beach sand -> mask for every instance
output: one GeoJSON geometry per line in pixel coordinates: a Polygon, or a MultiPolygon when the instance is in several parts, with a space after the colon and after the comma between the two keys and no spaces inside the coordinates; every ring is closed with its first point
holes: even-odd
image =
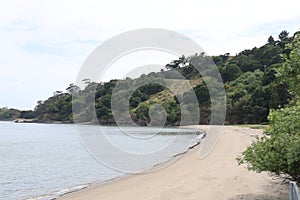
{"type": "MultiPolygon", "coordinates": [[[[253,129],[237,126],[224,126],[223,133],[213,151],[204,159],[199,159],[199,147],[189,151],[187,154],[171,165],[155,172],[129,176],[119,180],[96,186],[63,196],[58,200],[155,200],[236,200],[240,199],[247,200],[272,200],[277,199],[284,200],[288,200],[288,188],[279,181],[274,179],[266,173],[257,173],[246,170],[246,166],[238,166],[235,158],[250,144],[254,137],[261,134],[262,130],[253,129]]],[[[208,126],[193,126],[207,131],[208,126]]]]}

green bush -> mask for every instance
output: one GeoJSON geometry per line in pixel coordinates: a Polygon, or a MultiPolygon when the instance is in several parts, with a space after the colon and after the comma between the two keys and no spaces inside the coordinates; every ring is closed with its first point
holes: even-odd
{"type": "Polygon", "coordinates": [[[237,158],[239,164],[246,163],[248,164],[248,169],[259,172],[264,171],[268,171],[278,175],[285,175],[289,178],[300,182],[300,105],[300,101],[299,99],[300,95],[298,83],[300,82],[300,40],[299,35],[296,35],[292,44],[292,50],[289,58],[278,70],[278,76],[281,81],[289,86],[289,91],[294,97],[293,101],[284,108],[271,111],[268,117],[271,125],[265,131],[263,137],[252,143],[252,145],[245,150],[240,157],[237,158]]]}

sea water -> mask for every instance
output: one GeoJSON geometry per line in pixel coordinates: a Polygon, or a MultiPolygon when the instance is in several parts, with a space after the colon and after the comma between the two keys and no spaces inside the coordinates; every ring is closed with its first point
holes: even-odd
{"type": "MultiPolygon", "coordinates": [[[[124,172],[113,169],[96,160],[88,151],[80,138],[80,134],[78,134],[78,127],[72,124],[45,124],[0,122],[0,200],[48,200],[64,194],[84,188],[92,184],[101,183],[115,179],[126,175],[124,172]]],[[[102,126],[102,131],[107,133],[123,148],[127,147],[132,150],[147,149],[144,151],[151,151],[151,148],[157,149],[166,144],[168,139],[178,133],[178,129],[170,128],[159,129],[160,134],[149,144],[145,145],[145,142],[137,142],[133,143],[128,139],[128,135],[123,135],[117,126],[102,126]]],[[[130,127],[125,127],[138,136],[144,136],[147,140],[147,134],[157,131],[156,128],[130,127]]],[[[174,155],[182,152],[185,148],[176,148],[167,155],[151,160],[149,164],[154,166],[167,160],[174,155]]],[[[182,134],[190,132],[187,130],[180,130],[178,146],[187,144],[187,142],[194,138],[194,134],[182,134]]],[[[89,125],[81,125],[80,129],[84,129],[87,132],[91,132],[100,127],[89,125]]],[[[118,162],[118,157],[110,157],[118,162]]],[[[145,166],[141,165],[141,168],[145,166]]]]}

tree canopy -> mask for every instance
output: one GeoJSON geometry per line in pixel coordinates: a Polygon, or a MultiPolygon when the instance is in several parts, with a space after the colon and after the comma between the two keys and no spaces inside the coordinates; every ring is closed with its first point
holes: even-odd
{"type": "Polygon", "coordinates": [[[277,68],[277,76],[278,80],[286,84],[287,84],[289,91],[293,98],[290,103],[279,109],[275,109],[271,111],[268,117],[270,125],[265,131],[263,137],[254,142],[251,146],[246,149],[238,159],[239,163],[247,163],[249,169],[260,172],[263,171],[268,171],[278,175],[284,175],[288,178],[300,182],[300,120],[299,116],[300,110],[300,93],[299,89],[300,75],[300,36],[298,33],[294,38],[292,44],[286,48],[292,48],[289,56],[283,64],[277,68]]]}
{"type": "MultiPolygon", "coordinates": [[[[111,106],[112,98],[112,94],[116,86],[122,87],[124,93],[132,93],[129,103],[128,111],[133,121],[138,124],[145,125],[151,123],[149,112],[151,107],[156,104],[162,105],[166,112],[167,121],[166,125],[180,125],[182,101],[183,98],[186,103],[194,92],[196,96],[201,110],[201,119],[199,123],[210,123],[211,109],[210,94],[206,86],[205,80],[209,80],[212,72],[212,68],[216,65],[224,82],[227,98],[227,108],[226,123],[231,124],[254,123],[267,123],[270,110],[281,107],[288,103],[294,94],[288,91],[288,85],[287,81],[276,78],[276,74],[283,74],[288,72],[292,74],[298,73],[297,69],[291,66],[297,50],[290,51],[295,46],[294,37],[290,37],[286,30],[279,34],[278,41],[272,37],[266,38],[266,44],[260,47],[255,47],[251,49],[247,49],[232,57],[229,53],[217,56],[207,56],[204,52],[199,52],[193,55],[183,55],[167,64],[165,69],[158,72],[153,72],[135,79],[113,80],[103,83],[95,83],[88,79],[82,80],[86,87],[84,89],[80,88],[74,84],[70,84],[66,89],[66,92],[59,91],[55,92],[52,96],[45,100],[38,101],[34,111],[18,111],[15,115],[11,115],[10,119],[20,118],[32,118],[42,122],[73,122],[75,118],[77,121],[84,122],[107,124],[114,124],[114,120],[111,106]],[[168,88],[164,87],[167,81],[171,88],[186,92],[177,96],[168,88]],[[180,81],[188,81],[192,87],[192,91],[185,91],[180,81]],[[282,66],[286,57],[290,60],[285,62],[283,72],[278,71],[278,66],[282,66]],[[137,88],[134,92],[131,88],[144,82],[150,83],[137,88]],[[201,66],[198,70],[193,66],[201,66]]],[[[190,112],[191,105],[183,106],[184,113],[190,112]]],[[[123,93],[118,94],[120,106],[125,103],[121,100],[123,93]]],[[[284,75],[290,82],[294,82],[288,76],[284,75]]],[[[7,112],[2,112],[4,117],[7,112]]],[[[294,88],[297,87],[295,80],[294,88]]]]}

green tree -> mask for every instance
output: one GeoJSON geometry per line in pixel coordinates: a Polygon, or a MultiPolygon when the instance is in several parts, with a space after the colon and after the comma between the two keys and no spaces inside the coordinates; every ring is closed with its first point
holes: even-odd
{"type": "Polygon", "coordinates": [[[285,48],[285,45],[289,42],[289,38],[288,35],[289,37],[289,32],[288,32],[285,30],[283,30],[279,35],[279,37],[278,35],[280,41],[279,44],[280,47],[285,48]]]}
{"type": "Polygon", "coordinates": [[[187,60],[184,55],[180,57],[178,58],[180,59],[174,60],[170,63],[165,66],[167,69],[178,69],[182,67],[186,66],[187,62],[187,60]]]}
{"type": "Polygon", "coordinates": [[[294,97],[294,100],[284,108],[271,111],[268,117],[270,124],[269,128],[267,128],[262,137],[256,141],[242,153],[242,155],[238,158],[239,164],[244,163],[248,163],[248,169],[259,172],[264,171],[268,171],[278,175],[287,175],[288,178],[298,181],[300,181],[300,120],[299,116],[300,110],[300,102],[299,98],[300,94],[298,83],[300,82],[300,39],[299,35],[296,35],[292,43],[292,50],[289,58],[278,70],[278,78],[288,85],[291,93],[294,97]]]}
{"type": "Polygon", "coordinates": [[[268,38],[268,43],[270,44],[274,44],[275,42],[274,38],[271,36],[268,38]]]}
{"type": "Polygon", "coordinates": [[[278,38],[279,36],[280,41],[282,41],[282,42],[288,39],[289,32],[288,32],[285,30],[284,30],[279,34],[278,38]]]}
{"type": "Polygon", "coordinates": [[[138,106],[139,104],[140,102],[141,104],[141,98],[139,97],[134,97],[130,98],[130,106],[134,108],[138,106]]]}
{"type": "Polygon", "coordinates": [[[291,53],[289,55],[289,59],[287,59],[285,63],[278,70],[278,76],[282,82],[283,82],[289,85],[289,90],[291,94],[299,100],[300,94],[300,89],[299,85],[300,81],[300,33],[294,36],[294,40],[292,44],[287,47],[292,49],[291,53]]]}
{"type": "Polygon", "coordinates": [[[224,82],[227,82],[232,81],[239,77],[242,73],[242,72],[239,67],[235,64],[228,64],[230,65],[226,65],[224,69],[221,70],[221,74],[224,82]]]}
{"type": "Polygon", "coordinates": [[[4,107],[6,108],[0,108],[0,120],[14,120],[18,118],[20,114],[20,111],[15,109],[11,109],[4,107]]]}
{"type": "Polygon", "coordinates": [[[76,93],[81,89],[79,87],[72,83],[73,84],[68,85],[70,86],[65,89],[71,94],[76,93]]]}
{"type": "MultiPolygon", "coordinates": [[[[225,84],[227,99],[227,122],[232,123],[257,123],[266,122],[270,109],[277,108],[282,108],[289,102],[292,97],[296,99],[297,87],[299,82],[292,76],[299,73],[299,67],[294,67],[297,60],[297,50],[291,51],[297,43],[295,41],[293,45],[288,44],[298,36],[289,37],[287,32],[283,31],[280,35],[280,39],[274,42],[272,37],[268,38],[268,43],[258,48],[247,49],[241,52],[236,56],[232,56],[228,53],[217,56],[208,56],[203,53],[197,53],[188,57],[183,56],[170,63],[169,70],[144,74],[135,79],[114,80],[104,83],[95,83],[88,79],[82,80],[84,84],[85,88],[80,88],[73,84],[68,87],[66,93],[59,91],[55,92],[53,96],[43,101],[39,101],[33,112],[21,111],[19,117],[34,118],[43,121],[56,121],[71,122],[75,119],[80,119],[86,121],[91,120],[95,121],[96,119],[89,117],[95,110],[100,123],[114,123],[111,106],[111,102],[117,103],[124,95],[133,93],[130,99],[129,111],[133,120],[139,124],[145,124],[149,122],[148,110],[152,105],[157,103],[162,105],[165,109],[167,114],[167,125],[176,125],[180,123],[181,113],[181,100],[186,104],[193,104],[192,100],[195,93],[199,104],[201,113],[200,123],[208,123],[210,118],[211,110],[211,104],[210,95],[218,96],[216,87],[211,87],[209,92],[203,80],[210,81],[210,85],[218,84],[208,78],[213,76],[214,70],[214,63],[216,64],[226,84],[225,84]],[[186,79],[190,81],[193,90],[179,95],[174,100],[174,94],[163,86],[170,81],[165,79],[186,79]],[[289,59],[285,64],[281,71],[275,71],[285,60],[283,55],[289,59]],[[112,98],[112,93],[116,87],[122,90],[114,95],[117,98],[112,98]],[[282,79],[276,78],[276,74],[278,75],[282,74],[282,79]],[[133,87],[143,85],[132,92],[133,87]],[[287,92],[289,87],[290,93],[287,92]],[[290,85],[294,82],[294,86],[290,85]]],[[[6,118],[14,118],[18,116],[18,112],[11,117],[10,112],[5,111],[1,114],[6,118]]],[[[189,117],[193,118],[190,110],[185,110],[190,113],[189,117]]],[[[181,89],[181,84],[177,86],[181,89]]]]}
{"type": "Polygon", "coordinates": [[[258,172],[267,171],[271,172],[277,175],[288,175],[292,180],[300,181],[300,122],[299,117],[300,109],[300,105],[298,102],[297,105],[289,107],[282,109],[272,111],[269,116],[270,123],[270,127],[264,132],[264,136],[256,141],[242,153],[242,156],[238,158],[239,163],[248,163],[248,169],[253,170],[258,172]]]}

